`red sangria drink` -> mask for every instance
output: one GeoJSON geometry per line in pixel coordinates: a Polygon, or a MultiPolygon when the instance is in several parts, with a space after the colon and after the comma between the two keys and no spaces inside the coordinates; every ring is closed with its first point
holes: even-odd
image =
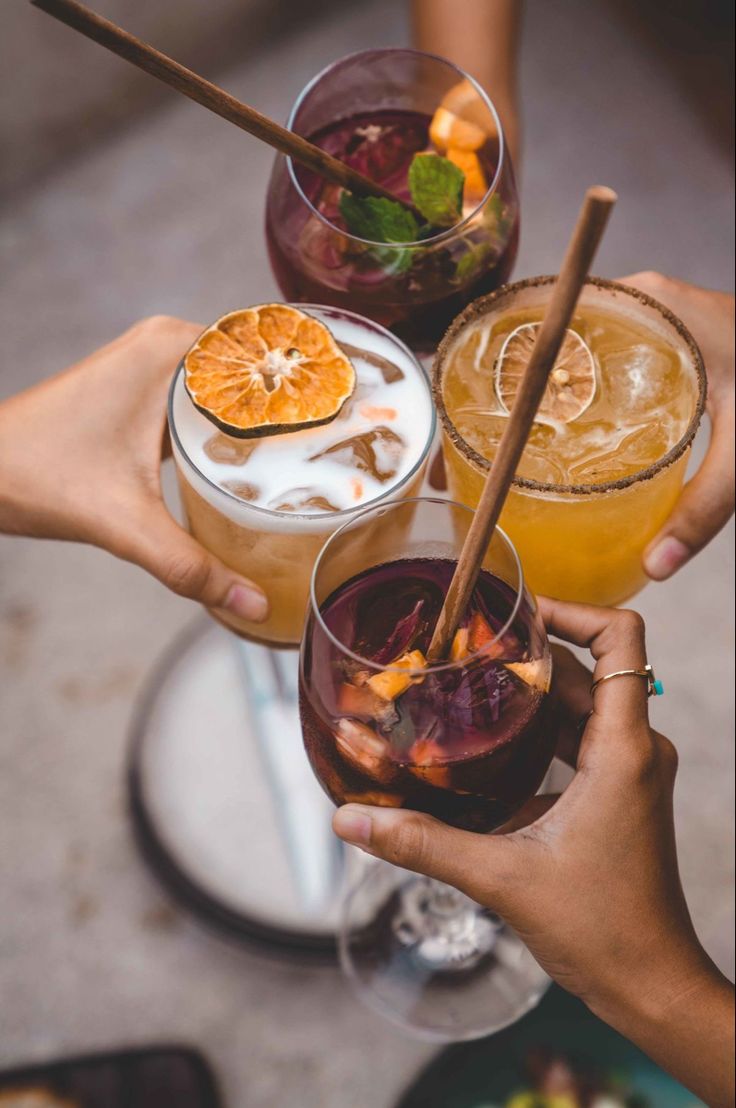
{"type": "MultiPolygon", "coordinates": [[[[556,738],[549,711],[551,660],[546,633],[534,599],[525,588],[520,562],[509,539],[497,528],[484,559],[476,587],[445,660],[427,663],[428,647],[472,519],[473,511],[452,501],[426,498],[385,503],[358,513],[326,542],[315,565],[300,658],[300,710],[305,746],[314,772],[333,802],[411,808],[474,832],[488,832],[506,821],[538,790],[552,759],[556,738]]],[[[496,917],[449,886],[378,863],[370,869],[349,896],[339,942],[343,965],[360,998],[372,1007],[410,1031],[435,1040],[470,1038],[490,1033],[512,1022],[537,1002],[549,982],[520,940],[496,917]]]]}
{"type": "Polygon", "coordinates": [[[272,267],[283,294],[293,302],[318,301],[359,311],[394,331],[416,350],[432,350],[450,322],[468,301],[508,280],[518,245],[518,206],[513,172],[495,108],[477,84],[446,60],[403,48],[353,54],[329,67],[306,87],[292,111],[288,126],[388,189],[400,202],[356,197],[279,155],[274,166],[267,199],[266,232],[272,267]]]}
{"type": "Polygon", "coordinates": [[[455,636],[450,665],[427,668],[425,655],[456,564],[443,558],[402,559],[365,570],[339,587],[321,606],[322,621],[311,628],[305,654],[301,712],[305,744],[315,773],[335,803],[357,802],[414,808],[466,829],[486,832],[504,822],[538,789],[551,759],[554,739],[548,721],[549,658],[528,600],[491,572],[483,570],[465,616],[455,636]]]}

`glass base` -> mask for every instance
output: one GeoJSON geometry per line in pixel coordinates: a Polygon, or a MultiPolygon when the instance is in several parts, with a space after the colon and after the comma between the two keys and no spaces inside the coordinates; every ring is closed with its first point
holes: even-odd
{"type": "Polygon", "coordinates": [[[379,862],[371,868],[348,896],[339,950],[344,970],[359,998],[368,1006],[415,1037],[443,1042],[475,1039],[493,1033],[515,1022],[538,1003],[551,982],[518,937],[501,919],[450,887],[379,862]]]}
{"type": "Polygon", "coordinates": [[[333,807],[316,782],[303,749],[296,700],[296,651],[274,654],[265,647],[243,642],[206,617],[200,617],[176,639],[152,674],[132,720],[128,760],[128,797],[138,844],[160,880],[187,908],[228,934],[256,944],[264,953],[333,961],[344,890],[365,870],[365,854],[340,844],[331,831],[333,807]]]}

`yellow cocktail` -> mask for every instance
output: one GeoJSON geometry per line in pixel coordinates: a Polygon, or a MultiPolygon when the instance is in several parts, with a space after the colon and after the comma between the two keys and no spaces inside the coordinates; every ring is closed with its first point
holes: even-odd
{"type": "MultiPolygon", "coordinates": [[[[666,308],[636,290],[608,281],[591,279],[586,283],[542,407],[499,522],[518,549],[532,591],[565,599],[609,605],[619,604],[637,592],[647,581],[642,562],[643,551],[670,514],[683,482],[690,447],[705,403],[705,376],[701,356],[688,330],[666,308]]],[[[438,351],[434,371],[434,392],[443,427],[443,447],[451,497],[475,508],[496,447],[555,278],[541,277],[508,285],[470,305],[453,323],[438,351]]]]}

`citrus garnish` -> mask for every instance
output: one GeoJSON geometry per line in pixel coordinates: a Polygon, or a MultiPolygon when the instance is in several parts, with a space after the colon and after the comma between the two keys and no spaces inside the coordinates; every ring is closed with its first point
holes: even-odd
{"type": "Polygon", "coordinates": [[[552,668],[551,655],[545,657],[524,662],[504,663],[506,669],[512,672],[528,685],[543,692],[548,692],[550,688],[552,675],[552,668]]]}
{"type": "MultiPolygon", "coordinates": [[[[591,351],[577,332],[567,329],[557,359],[548,379],[546,390],[537,414],[560,423],[569,423],[581,416],[593,401],[596,391],[596,373],[591,351]]],[[[541,323],[525,323],[516,328],[505,340],[496,363],[495,384],[497,395],[504,409],[509,412],[512,408],[541,327],[541,323]]]]}
{"type": "Polygon", "coordinates": [[[447,149],[446,157],[462,171],[464,175],[463,206],[475,208],[482,201],[488,188],[487,181],[478,156],[475,152],[452,146],[447,149]]]}
{"type": "Polygon", "coordinates": [[[421,683],[424,678],[415,674],[426,667],[426,659],[420,650],[414,650],[403,655],[391,663],[392,668],[373,675],[368,679],[367,684],[373,692],[385,701],[393,701],[404,692],[413,684],[421,683]]]}
{"type": "Polygon", "coordinates": [[[326,423],[335,418],[355,388],[355,369],[325,325],[308,314],[288,305],[268,304],[235,311],[220,318],[201,335],[184,359],[186,388],[195,406],[226,434],[243,438],[271,435],[326,423]]]}
{"type": "Polygon", "coordinates": [[[488,137],[487,130],[489,122],[487,106],[471,81],[465,79],[450,88],[441,101],[433,116],[429,130],[429,138],[440,151],[452,147],[473,152],[482,146],[488,137]]]}

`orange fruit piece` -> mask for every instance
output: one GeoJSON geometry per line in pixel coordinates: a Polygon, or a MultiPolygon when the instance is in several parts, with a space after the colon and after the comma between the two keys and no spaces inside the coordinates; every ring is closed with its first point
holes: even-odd
{"type": "Polygon", "coordinates": [[[472,654],[484,650],[488,659],[494,659],[502,656],[504,652],[504,646],[501,640],[497,640],[496,634],[481,613],[476,610],[471,617],[468,632],[468,646],[472,654]]]}
{"type": "Polygon", "coordinates": [[[426,667],[426,659],[420,650],[414,650],[403,655],[391,663],[392,668],[374,675],[368,679],[367,684],[374,693],[386,701],[393,701],[404,692],[412,684],[421,682],[424,678],[411,675],[411,671],[419,670],[426,667]]]}
{"type": "Polygon", "coordinates": [[[355,388],[355,370],[326,325],[304,312],[286,304],[266,304],[232,312],[220,318],[201,335],[184,358],[185,384],[194,405],[226,434],[246,438],[278,434],[329,422],[336,417],[355,388]]]}
{"type": "Polygon", "coordinates": [[[528,685],[543,692],[548,692],[551,685],[552,669],[551,655],[545,658],[513,663],[504,663],[505,668],[513,673],[528,685]]]}
{"type": "MultiPolygon", "coordinates": [[[[569,423],[580,417],[587,409],[595,397],[597,386],[595,365],[591,351],[578,333],[568,328],[565,334],[557,359],[548,379],[546,390],[537,414],[537,420],[544,422],[544,417],[555,422],[569,423]]],[[[496,365],[495,383],[498,397],[504,409],[509,412],[512,408],[540,329],[541,323],[524,323],[508,335],[503,344],[496,365]]]]}
{"type": "Polygon", "coordinates": [[[464,79],[448,90],[434,114],[429,129],[429,136],[434,145],[441,151],[452,147],[468,151],[474,151],[480,148],[488,137],[488,131],[491,121],[487,107],[474,85],[468,79],[464,79]]]}
{"type": "Polygon", "coordinates": [[[412,745],[409,752],[412,764],[406,765],[410,772],[417,777],[436,787],[448,789],[451,785],[451,770],[445,765],[437,764],[447,760],[446,752],[434,739],[417,739],[412,745]]]}
{"type": "Polygon", "coordinates": [[[454,146],[447,149],[446,157],[464,173],[465,179],[463,193],[463,201],[465,205],[471,205],[475,207],[481,202],[487,190],[488,186],[478,155],[474,151],[464,150],[454,146]]]}
{"type": "Polygon", "coordinates": [[[451,645],[450,654],[450,661],[460,661],[467,657],[469,652],[468,645],[469,632],[467,628],[459,628],[456,632],[451,645]]]}

